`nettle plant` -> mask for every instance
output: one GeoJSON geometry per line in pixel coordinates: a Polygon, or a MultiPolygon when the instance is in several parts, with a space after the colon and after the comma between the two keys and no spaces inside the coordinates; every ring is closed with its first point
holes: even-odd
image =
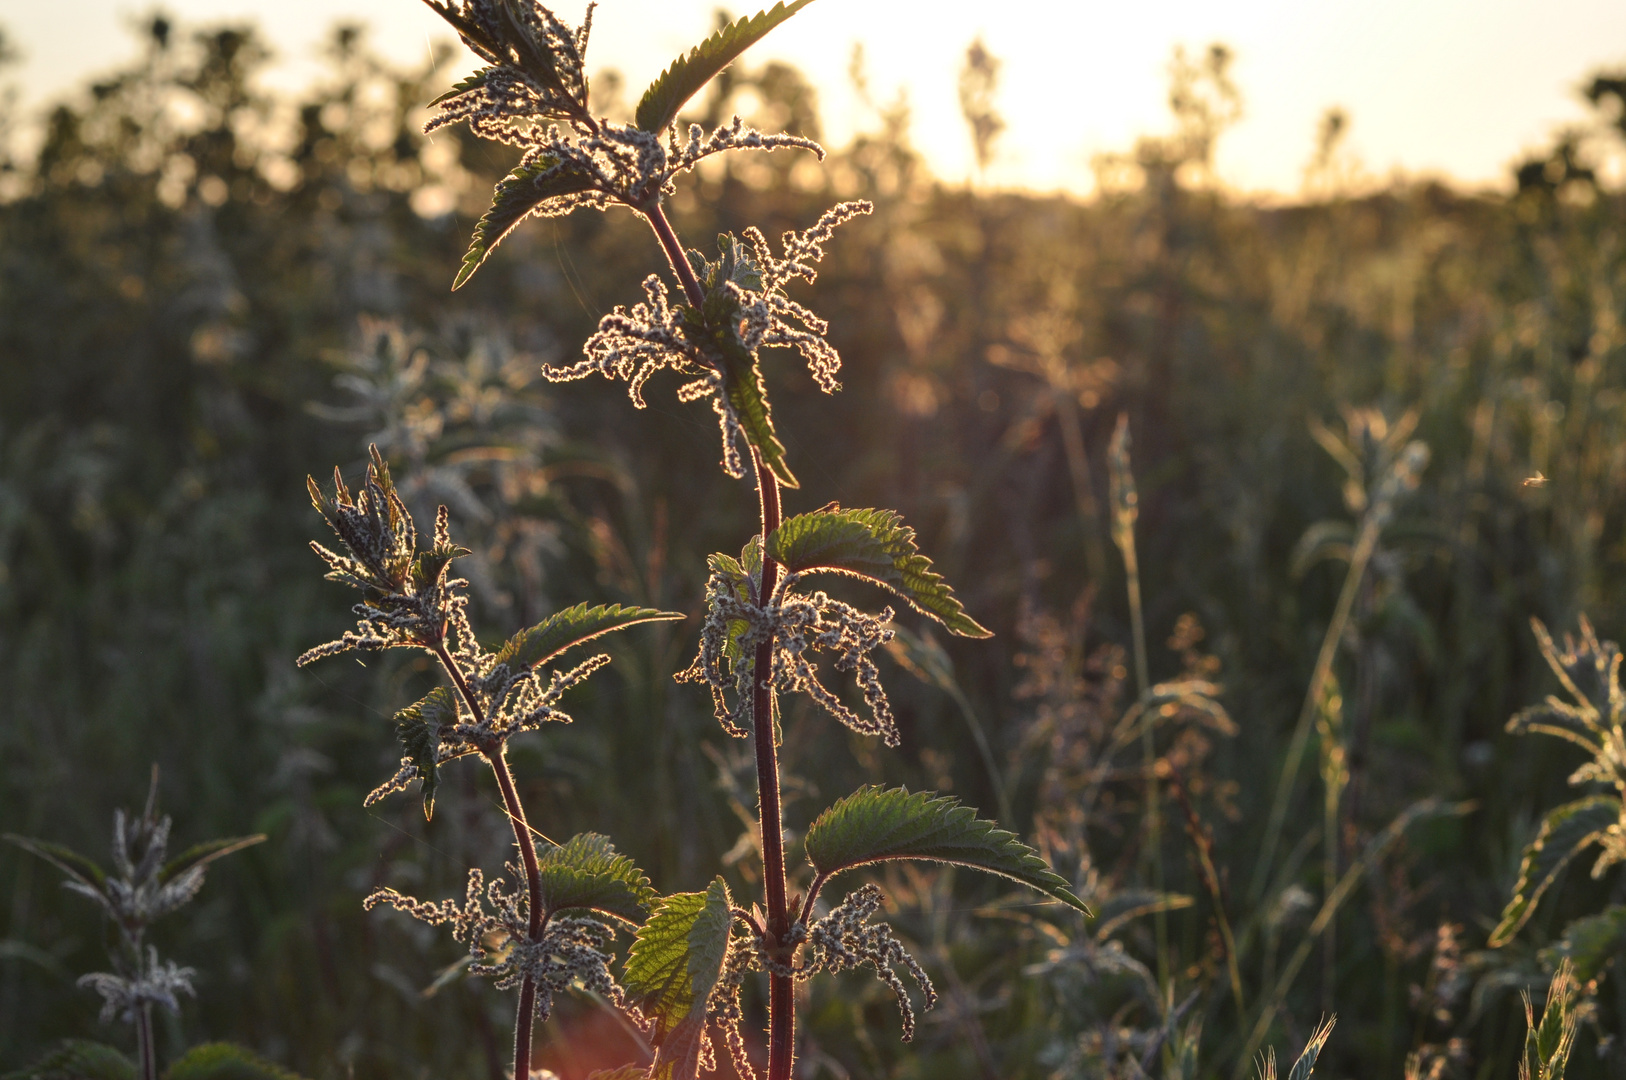
{"type": "Polygon", "coordinates": [[[825,887],[842,872],[887,860],[920,859],[973,867],[1013,879],[1088,914],[1065,880],[1017,838],[948,797],[867,786],[830,806],[804,833],[811,876],[795,896],[785,862],[775,699],[802,692],[854,731],[898,745],[898,731],[872,655],[892,637],[892,609],[867,613],[809,586],[819,574],[845,575],[874,583],[962,637],[988,637],[916,547],[914,532],[891,510],[838,507],[783,517],[780,489],[799,487],[775,432],[763,374],[763,349],[794,347],[824,391],[836,391],[840,361],[823,320],[786,294],[794,281],[811,282],[835,228],[872,208],[862,201],[838,204],[805,231],[786,233],[777,252],[755,227],[720,237],[715,258],[683,246],[662,206],[681,174],[725,150],[822,149],[806,138],[752,131],[737,118],[711,132],[675,124],[683,105],[742,52],[810,1],[798,0],[725,26],[670,66],[645,92],[629,125],[593,116],[584,61],[592,15],[574,29],[533,0],[426,0],[486,64],[440,98],[428,131],[457,122],[524,151],[519,165],[499,183],[452,286],[461,287],[523,218],[623,206],[649,223],[668,265],[643,281],[644,302],[605,314],[577,364],[544,372],[557,382],[597,374],[624,381],[636,407],[650,378],[667,370],[681,377],[680,401],[709,401],[721,428],[722,467],[730,477],[755,482],[761,527],[738,555],[711,555],[698,657],[677,679],[707,685],[725,731],[754,742],[764,894],[746,908],[719,875],[705,891],[662,896],[606,838],[589,833],[539,852],[504,752],[510,738],[563,719],[562,696],[609,659],[602,655],[543,679],[543,670],[568,649],[602,634],[679,614],[618,606],[575,606],[487,651],[468,625],[465,582],[450,575],[450,563],[465,551],[452,543],[444,507],[424,548],[378,452],[354,496],[337,475],[331,499],[311,482],[312,499],[343,542],[347,555],[316,547],[334,579],[363,590],[357,629],[300,657],[301,664],[348,649],[412,648],[433,655],[448,682],[396,716],[403,765],[368,801],[419,783],[428,815],[440,767],[456,757],[479,756],[494,772],[514,831],[517,858],[493,881],[471,869],[465,899],[426,903],[384,888],[366,899],[451,928],[476,961],[469,969],[518,992],[513,1076],[531,1077],[532,1021],[546,1018],[555,995],[573,986],[595,991],[630,1015],[651,1038],[654,1061],[616,1069],[610,1077],[688,1078],[716,1067],[715,1029],[741,1077],[757,1077],[742,1031],[741,992],[749,973],[766,974],[769,1080],[789,1080],[795,1051],[796,982],[869,964],[898,997],[905,1040],[913,1033],[914,1013],[899,967],[918,983],[928,1009],[936,999],[928,978],[887,924],[874,921],[884,897],[867,882],[829,906],[825,887]],[[857,680],[864,710],[853,709],[820,680],[814,659],[821,652],[857,680]],[[633,941],[618,978],[610,948],[616,929],[633,928],[633,941]]]}
{"type": "MultiPolygon", "coordinates": [[[[53,1080],[64,1077],[98,1077],[104,1080],[160,1080],[153,1016],[154,1006],[178,1015],[181,998],[194,996],[194,969],[162,958],[146,936],[153,923],[189,904],[203,886],[207,867],[218,859],[266,840],[262,834],[201,842],[173,856],[169,853],[172,819],[158,811],[159,771],[154,764],[145,808],[138,817],[116,809],[112,829],[111,870],[59,843],[7,833],[0,838],[51,863],[66,876],[62,886],[94,902],[105,918],[105,942],[113,971],[87,973],[77,980],[79,987],[93,990],[102,997],[101,1022],[123,1021],[131,1025],[137,1049],[134,1063],[113,1046],[87,1040],[68,1040],[5,1080],[53,1080]]],[[[215,1043],[198,1046],[177,1058],[163,1074],[167,1080],[218,1080],[225,1074],[244,1080],[298,1080],[233,1044],[215,1043]]]]}
{"type": "MultiPolygon", "coordinates": [[[[1538,619],[1531,623],[1542,653],[1569,698],[1549,694],[1546,700],[1521,711],[1506,724],[1510,733],[1543,733],[1570,741],[1583,749],[1590,757],[1569,776],[1569,783],[1595,792],[1548,811],[1523,856],[1513,893],[1487,943],[1494,948],[1509,944],[1535,913],[1538,904],[1574,858],[1595,845],[1601,848],[1590,870],[1595,880],[1626,859],[1626,697],[1621,681],[1622,650],[1614,641],[1600,640],[1588,619],[1581,617],[1577,636],[1566,634],[1560,645],[1538,619]]],[[[1603,912],[1571,921],[1544,960],[1569,960],[1582,984],[1597,978],[1626,943],[1626,906],[1613,904],[1603,912]]]]}

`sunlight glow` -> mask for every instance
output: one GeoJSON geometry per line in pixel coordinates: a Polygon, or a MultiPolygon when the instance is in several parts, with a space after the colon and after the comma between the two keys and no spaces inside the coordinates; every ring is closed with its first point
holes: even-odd
{"type": "MultiPolygon", "coordinates": [[[[751,60],[784,59],[803,69],[820,89],[826,136],[835,145],[877,121],[853,93],[847,74],[854,44],[862,44],[875,96],[886,103],[905,93],[912,109],[914,139],[940,176],[958,182],[974,169],[970,142],[958,110],[956,79],[967,46],[979,33],[1004,64],[997,105],[1009,124],[986,182],[1000,186],[1088,191],[1094,155],[1130,149],[1137,136],[1167,129],[1166,68],[1175,45],[1196,53],[1217,40],[1231,46],[1246,109],[1242,121],[1220,144],[1218,167],[1221,180],[1238,190],[1289,196],[1299,189],[1318,119],[1327,108],[1340,105],[1353,117],[1351,144],[1370,176],[1439,175],[1469,186],[1508,186],[1508,164],[1522,152],[1545,146],[1555,128],[1587,117],[1575,89],[1598,66],[1626,64],[1626,5],[1614,0],[1479,0],[1363,0],[1309,4],[1270,0],[1217,4],[1186,0],[1114,5],[1037,0],[1021,5],[991,5],[963,0],[820,0],[754,50],[751,60]]],[[[425,58],[429,42],[449,37],[433,12],[408,0],[173,0],[164,7],[187,22],[254,19],[279,51],[275,83],[297,87],[320,72],[317,49],[334,22],[365,22],[379,51],[405,63],[425,58]]],[[[134,53],[128,27],[151,8],[131,0],[71,0],[67,3],[0,6],[0,22],[24,52],[20,81],[28,104],[37,105],[124,61],[134,53]],[[68,11],[77,32],[70,38],[59,30],[68,11]]],[[[658,0],[605,0],[596,15],[595,58],[624,73],[629,96],[713,27],[713,4],[658,0]]],[[[567,1],[560,13],[574,22],[580,8],[567,1]]]]}

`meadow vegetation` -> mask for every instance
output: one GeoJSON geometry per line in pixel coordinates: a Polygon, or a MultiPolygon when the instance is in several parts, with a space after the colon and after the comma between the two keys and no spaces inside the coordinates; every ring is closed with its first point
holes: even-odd
{"type": "MultiPolygon", "coordinates": [[[[665,205],[677,233],[710,254],[712,236],[809,230],[833,203],[867,200],[792,297],[828,320],[843,389],[766,353],[777,438],[802,487],[786,491],[785,516],[843,507],[896,507],[991,640],[964,641],[903,608],[878,656],[899,748],[832,723],[811,697],[781,699],[783,810],[793,853],[819,812],[862,784],[948,792],[1031,843],[1095,916],[960,869],[908,863],[879,874],[886,921],[938,990],[907,1045],[888,986],[851,975],[804,984],[799,1076],[1249,1076],[1264,1049],[1321,1045],[1322,1075],[1462,1077],[1626,1075],[1620,820],[1623,697],[1611,639],[1626,632],[1626,199],[1592,165],[1626,140],[1626,78],[1588,76],[1598,124],[1513,167],[1512,193],[1466,193],[1426,180],[1357,186],[1333,115],[1310,150],[1304,198],[1281,206],[1243,201],[1213,183],[1211,153],[1242,102],[1220,49],[1173,65],[1171,129],[1098,164],[1099,193],[1083,201],[935,181],[912,146],[906,104],[875,101],[867,132],[820,163],[792,151],[723,157],[687,176],[665,205]]],[[[452,293],[474,224],[521,153],[452,125],[421,135],[438,82],[376,60],[355,28],[334,34],[329,76],[294,99],[257,88],[265,51],[251,31],[152,22],[131,65],[52,109],[37,150],[0,149],[0,799],[9,832],[100,856],[112,810],[141,800],[155,761],[178,835],[269,837],[211,868],[209,889],[143,939],[191,969],[196,998],[154,1014],[159,1058],[227,1038],[307,1077],[505,1075],[513,999],[468,976],[466,952],[423,925],[360,907],[378,889],[461,897],[470,866],[497,873],[515,848],[505,788],[460,765],[437,774],[432,821],[419,797],[362,803],[400,763],[396,716],[436,686],[434,650],[366,653],[295,672],[294,660],[350,623],[306,545],[320,534],[304,479],[339,471],[358,497],[375,446],[374,501],[415,518],[423,549],[456,539],[468,613],[487,649],[580,604],[685,616],[606,637],[609,667],[555,700],[575,721],[510,733],[513,794],[546,841],[602,833],[664,893],[704,894],[718,873],[743,907],[762,894],[754,758],[718,724],[706,689],[672,682],[694,659],[708,603],[708,554],[737,551],[761,516],[754,489],[716,469],[718,417],[652,383],[640,414],[609,381],[548,385],[666,257],[634,213],[583,213],[523,223],[452,293]]],[[[75,977],[104,963],[96,907],[58,902],[60,875],[25,846],[0,846],[0,1068],[21,1068],[66,1038],[120,1039],[75,977]]],[[[746,56],[684,105],[683,120],[818,138],[817,97],[796,71],[746,56]]],[[[599,985],[554,999],[534,1063],[571,1080],[648,1057],[641,1033],[599,985]]],[[[960,97],[980,159],[998,152],[997,63],[974,46],[960,97]]],[[[768,993],[745,975],[743,1031],[760,1068],[768,993]]],[[[625,122],[636,103],[599,75],[594,106],[625,122]]],[[[862,584],[836,583],[827,603],[876,606],[862,584]]]]}

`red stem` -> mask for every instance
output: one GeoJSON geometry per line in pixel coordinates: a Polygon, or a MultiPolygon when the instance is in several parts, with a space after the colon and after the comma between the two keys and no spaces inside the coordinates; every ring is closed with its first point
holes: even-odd
{"type": "MultiPolygon", "coordinates": [[[[772,705],[772,671],[773,637],[771,633],[757,645],[753,669],[753,729],[759,793],[759,809],[769,938],[783,946],[790,929],[784,863],[782,810],[772,705]]],[[[795,1015],[794,982],[788,975],[769,973],[769,1057],[768,1080],[790,1080],[794,1054],[795,1015]]],[[[780,526],[781,512],[778,482],[753,446],[753,460],[761,510],[762,537],[766,540],[780,526]]],[[[757,601],[765,607],[778,584],[780,566],[764,552],[757,601]]]]}
{"type": "Polygon", "coordinates": [[[137,1013],[135,1023],[142,1080],[157,1080],[156,1058],[151,1004],[143,1004],[137,1013]]]}
{"type": "MultiPolygon", "coordinates": [[[[526,875],[529,940],[534,942],[540,937],[542,926],[541,894],[539,866],[531,832],[505,754],[505,742],[494,740],[478,747],[497,779],[526,875]]],[[[525,1080],[529,1077],[536,990],[534,979],[526,975],[521,984],[515,1024],[514,1080],[525,1080]]],[[[462,674],[442,643],[436,643],[431,648],[478,725],[485,724],[484,713],[462,674]]]]}
{"type": "MultiPolygon", "coordinates": [[[[784,946],[790,929],[784,862],[783,823],[773,714],[772,673],[773,637],[771,631],[756,647],[753,670],[752,719],[759,797],[759,823],[765,883],[766,929],[772,946],[784,946]]],[[[790,977],[769,972],[769,1053],[768,1080],[790,1080],[794,1058],[795,1016],[794,980],[790,977]]],[[[648,219],[692,308],[702,308],[706,295],[657,196],[637,209],[648,219]]],[[[780,485],[753,445],[752,456],[761,514],[761,534],[765,541],[781,523],[780,485]]],[[[778,584],[781,567],[764,552],[756,602],[766,605],[778,584]]]]}
{"type": "Polygon", "coordinates": [[[637,207],[650,223],[682,287],[690,306],[698,310],[704,306],[705,293],[671,224],[665,214],[657,194],[648,204],[637,207]]]}

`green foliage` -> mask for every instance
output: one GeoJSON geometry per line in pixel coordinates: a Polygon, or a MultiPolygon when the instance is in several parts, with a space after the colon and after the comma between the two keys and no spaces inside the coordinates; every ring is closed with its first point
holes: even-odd
{"type": "Polygon", "coordinates": [[[781,485],[791,488],[800,486],[786,461],[786,449],[777,436],[758,358],[741,344],[737,335],[738,301],[720,289],[708,294],[703,309],[683,308],[684,332],[714,359],[721,371],[724,392],[748,441],[781,485]]]}
{"type": "Polygon", "coordinates": [[[105,871],[94,861],[62,845],[7,833],[0,838],[49,862],[74,880],[99,893],[103,892],[106,879],[105,871]]]}
{"type": "Polygon", "coordinates": [[[461,288],[485,262],[495,248],[528,216],[556,216],[573,210],[580,202],[571,198],[593,189],[593,178],[570,161],[543,157],[516,168],[497,184],[490,207],[477,224],[452,287],[454,291],[461,288]]]}
{"type": "Polygon", "coordinates": [[[589,605],[582,603],[555,613],[542,622],[511,637],[496,653],[494,663],[507,665],[514,672],[533,669],[549,662],[567,650],[608,633],[645,622],[677,620],[685,617],[680,613],[617,605],[589,605]]]}
{"type": "Polygon", "coordinates": [[[226,1042],[214,1042],[194,1046],[174,1061],[165,1072],[164,1080],[301,1080],[297,1075],[270,1062],[243,1046],[226,1042]]]}
{"type": "Polygon", "coordinates": [[[1626,906],[1612,905],[1600,913],[1574,920],[1565,928],[1562,939],[1553,951],[1561,959],[1566,959],[1573,964],[1576,979],[1584,984],[1601,975],[1605,969],[1626,947],[1626,906]]]}
{"type": "Polygon", "coordinates": [[[811,824],[803,844],[808,858],[822,879],[854,867],[882,861],[910,859],[954,864],[982,870],[1023,883],[1091,916],[1088,907],[1072,892],[1068,882],[1053,871],[1033,850],[993,822],[977,818],[974,810],[949,797],[927,792],[910,793],[907,789],[866,786],[832,805],[811,824]]]}
{"type": "Polygon", "coordinates": [[[766,552],[793,573],[830,572],[851,575],[887,588],[906,600],[914,609],[934,618],[958,636],[987,638],[992,634],[969,617],[943,577],[932,569],[930,560],[919,553],[913,529],[903,524],[901,514],[883,509],[826,509],[788,518],[766,540],[766,552]]]}
{"type": "Polygon", "coordinates": [[[467,92],[484,86],[491,75],[496,69],[492,66],[479,69],[460,80],[451,88],[428,103],[428,107],[435,107],[451,99],[467,92]]]}
{"type": "Polygon", "coordinates": [[[157,876],[158,883],[164,884],[195,868],[201,868],[227,855],[263,842],[267,838],[262,835],[224,838],[198,843],[166,862],[157,876]]]}
{"type": "Polygon", "coordinates": [[[706,1042],[706,1003],[722,972],[733,921],[732,901],[725,883],[719,877],[703,892],[674,894],[663,898],[638,932],[629,954],[623,981],[626,992],[653,1020],[652,1037],[658,1049],[652,1071],[659,1077],[668,1069],[673,1080],[693,1080],[706,1042]]]}
{"type": "Polygon", "coordinates": [[[136,1080],[138,1073],[136,1066],[124,1053],[111,1046],[90,1040],[71,1039],[64,1041],[28,1066],[5,1074],[3,1080],[136,1080]]]}
{"type": "Polygon", "coordinates": [[[422,803],[426,822],[432,818],[435,792],[439,784],[438,751],[442,737],[442,729],[455,724],[458,718],[458,707],[452,691],[446,687],[436,687],[423,698],[398,712],[394,719],[398,738],[405,756],[410,760],[418,778],[422,781],[422,803]]]}
{"type": "Polygon", "coordinates": [[[644,874],[629,858],[616,852],[607,837],[593,833],[582,833],[540,855],[541,906],[548,917],[560,911],[572,909],[589,909],[631,924],[642,922],[657,894],[644,874]]]}
{"type": "Polygon", "coordinates": [[[636,108],[636,124],[645,131],[660,134],[675,121],[684,104],[749,47],[812,1],[794,0],[788,5],[781,0],[773,8],[748,18],[744,17],[723,27],[675,61],[646,89],[636,108]]]}
{"type": "Polygon", "coordinates": [[[1541,897],[1559,874],[1578,853],[1599,840],[1604,832],[1621,821],[1622,806],[1620,798],[1600,795],[1574,801],[1546,813],[1536,837],[1524,852],[1514,893],[1488,942],[1493,946],[1504,944],[1528,921],[1541,897]]]}

